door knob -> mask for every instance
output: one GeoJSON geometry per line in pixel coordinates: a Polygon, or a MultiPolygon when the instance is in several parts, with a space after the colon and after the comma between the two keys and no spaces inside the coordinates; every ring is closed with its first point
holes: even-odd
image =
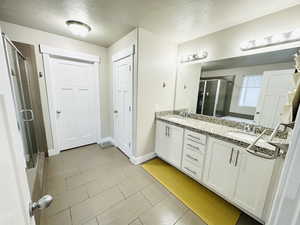
{"type": "Polygon", "coordinates": [[[29,212],[30,216],[33,216],[34,215],[34,211],[37,209],[44,209],[49,207],[53,200],[53,197],[50,195],[45,195],[37,201],[32,203],[30,203],[29,208],[29,212]]]}
{"type": "Polygon", "coordinates": [[[56,110],[56,113],[59,114],[63,111],[60,110],[56,110]]]}
{"type": "Polygon", "coordinates": [[[118,114],[118,110],[114,110],[115,115],[117,112],[118,114]]]}

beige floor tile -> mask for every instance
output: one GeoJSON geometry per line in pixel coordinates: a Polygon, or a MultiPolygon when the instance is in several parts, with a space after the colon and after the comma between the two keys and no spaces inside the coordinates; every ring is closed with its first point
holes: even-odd
{"type": "Polygon", "coordinates": [[[180,218],[181,218],[187,209],[183,204],[174,197],[171,197],[164,200],[156,205],[148,211],[139,216],[140,219],[143,225],[172,225],[180,218]]]}
{"type": "Polygon", "coordinates": [[[127,199],[117,204],[104,212],[97,217],[100,222],[101,225],[121,225],[128,224],[135,219],[142,213],[152,207],[151,205],[144,197],[141,193],[136,193],[138,194],[133,195],[127,199]]]}
{"type": "Polygon", "coordinates": [[[175,225],[206,225],[206,223],[201,220],[201,218],[195,214],[190,210],[188,210],[184,215],[184,216],[177,221],[175,225]]]}
{"type": "MultiPolygon", "coordinates": [[[[70,213],[70,211],[71,210],[67,209],[53,216],[47,217],[45,219],[46,223],[45,225],[72,225],[70,213]]],[[[45,224],[41,224],[43,225],[45,224]]]]}
{"type": "Polygon", "coordinates": [[[126,178],[120,183],[118,185],[123,194],[127,197],[140,191],[147,186],[151,185],[154,181],[152,178],[147,175],[143,175],[143,174],[138,173],[134,175],[132,175],[126,178]]]}
{"type": "Polygon", "coordinates": [[[66,179],[66,186],[67,190],[75,189],[76,188],[80,187],[80,186],[88,183],[96,179],[96,178],[93,173],[83,173],[77,176],[73,176],[71,177],[66,179]]]}
{"type": "Polygon", "coordinates": [[[74,225],[80,224],[94,217],[110,207],[124,199],[123,195],[121,193],[118,189],[119,188],[112,188],[106,191],[105,191],[100,194],[93,197],[72,207],[71,212],[73,224],[74,225]]]}
{"type": "Polygon", "coordinates": [[[138,217],[137,219],[136,219],[129,224],[130,225],[143,225],[138,217]]]}
{"type": "Polygon", "coordinates": [[[57,177],[48,178],[46,181],[46,193],[49,194],[53,195],[61,193],[65,191],[66,191],[66,183],[64,177],[59,176],[57,177]]]}
{"type": "Polygon", "coordinates": [[[170,194],[162,185],[155,182],[152,185],[148,186],[142,190],[142,194],[146,197],[147,201],[148,199],[152,205],[154,205],[167,198],[170,197],[170,194]]]}
{"type": "Polygon", "coordinates": [[[62,193],[56,194],[53,195],[53,201],[50,206],[50,207],[45,210],[45,214],[49,216],[49,215],[53,215],[59,212],[83,201],[87,199],[88,199],[87,188],[84,186],[79,187],[81,188],[77,188],[72,190],[66,191],[62,193]]]}
{"type": "Polygon", "coordinates": [[[122,181],[116,176],[111,176],[104,179],[98,179],[91,182],[86,185],[89,196],[93,196],[98,194],[110,188],[111,188],[116,185],[122,181]]]}

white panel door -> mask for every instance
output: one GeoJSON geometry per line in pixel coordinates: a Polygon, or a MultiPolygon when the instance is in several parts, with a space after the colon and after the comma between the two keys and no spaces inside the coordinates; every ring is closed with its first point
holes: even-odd
{"type": "Polygon", "coordinates": [[[237,152],[234,148],[234,146],[230,144],[213,138],[209,138],[208,141],[207,156],[206,160],[204,182],[206,184],[219,193],[228,198],[232,198],[235,188],[236,181],[238,173],[238,170],[235,164],[235,161],[237,156],[237,152]]]}
{"type": "Polygon", "coordinates": [[[0,208],[0,225],[35,225],[34,217],[30,217],[29,212],[29,204],[31,201],[30,191],[25,170],[26,166],[24,154],[23,155],[24,149],[21,136],[17,124],[17,117],[14,104],[7,65],[4,52],[3,43],[1,40],[0,45],[0,121],[0,140],[1,146],[0,169],[0,188],[1,186],[0,197],[1,201],[0,208]]]}
{"type": "Polygon", "coordinates": [[[51,74],[53,83],[54,103],[54,107],[56,111],[55,121],[56,123],[57,146],[59,151],[89,144],[97,142],[97,131],[96,124],[97,118],[96,89],[96,75],[93,71],[93,64],[73,61],[64,59],[52,58],[50,64],[51,74]]]}
{"type": "Polygon", "coordinates": [[[243,148],[240,152],[240,156],[238,160],[237,166],[239,167],[239,172],[236,189],[233,201],[243,208],[252,213],[258,217],[262,219],[262,215],[268,190],[272,175],[274,164],[274,160],[271,160],[260,158],[249,153],[243,148]]]}
{"type": "Polygon", "coordinates": [[[132,58],[133,57],[129,56],[114,63],[114,83],[115,81],[114,90],[114,138],[116,146],[120,148],[129,158],[132,154],[132,119],[132,58]]]}
{"type": "Polygon", "coordinates": [[[288,92],[294,88],[293,79],[293,70],[282,70],[280,71],[268,71],[264,72],[263,77],[263,81],[260,96],[255,115],[255,119],[256,123],[262,126],[266,127],[275,128],[280,121],[280,117],[283,111],[283,106],[288,103],[288,92]]]}

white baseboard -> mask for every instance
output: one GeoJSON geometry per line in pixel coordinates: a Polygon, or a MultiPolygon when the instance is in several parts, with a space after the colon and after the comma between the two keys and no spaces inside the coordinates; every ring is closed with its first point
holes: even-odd
{"type": "Polygon", "coordinates": [[[135,165],[137,165],[147,161],[155,157],[156,157],[156,153],[154,152],[150,153],[149,153],[145,155],[137,157],[132,156],[131,158],[130,156],[130,161],[135,165]]]}
{"type": "Polygon", "coordinates": [[[48,149],[48,154],[49,156],[53,156],[59,154],[59,152],[56,152],[55,149],[48,149]]]}
{"type": "Polygon", "coordinates": [[[111,137],[107,137],[103,138],[99,141],[101,142],[97,144],[101,144],[105,142],[112,142],[110,143],[114,144],[114,139],[111,137]]]}

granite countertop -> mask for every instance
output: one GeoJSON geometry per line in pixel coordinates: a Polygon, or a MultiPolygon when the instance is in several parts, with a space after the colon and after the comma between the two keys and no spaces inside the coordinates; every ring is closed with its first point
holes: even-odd
{"type": "MultiPolygon", "coordinates": [[[[233,136],[233,133],[238,133],[243,131],[240,129],[213,123],[197,119],[189,118],[184,118],[184,117],[172,114],[167,115],[157,115],[156,118],[158,120],[164,121],[171,124],[188,129],[193,131],[211,136],[237,145],[241,147],[246,148],[254,141],[247,140],[241,137],[233,136]]],[[[275,149],[275,147],[269,144],[263,140],[268,140],[271,136],[265,135],[258,141],[253,149],[254,149],[265,154],[272,155],[275,149]]],[[[280,143],[287,143],[287,139],[275,138],[272,141],[280,143]]],[[[249,134],[253,136],[252,139],[259,135],[249,134]]]]}

